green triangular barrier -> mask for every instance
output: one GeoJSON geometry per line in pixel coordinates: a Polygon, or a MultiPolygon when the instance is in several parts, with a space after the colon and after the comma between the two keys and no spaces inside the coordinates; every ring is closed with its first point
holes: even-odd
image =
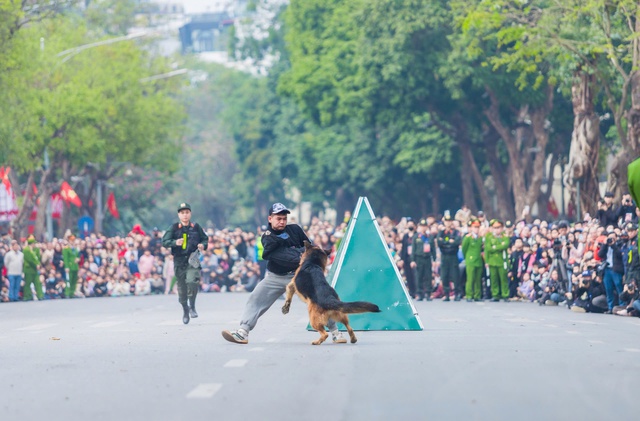
{"type": "MultiPolygon", "coordinates": [[[[349,314],[350,326],[355,330],[422,330],[423,326],[410,298],[401,276],[393,260],[369,203],[365,197],[360,197],[347,227],[346,233],[339,246],[335,259],[326,280],[336,289],[341,301],[367,301],[377,304],[383,312],[380,313],[349,314]]],[[[345,330],[343,324],[338,324],[340,330],[345,330]]],[[[307,330],[313,330],[309,324],[307,330]]]]}

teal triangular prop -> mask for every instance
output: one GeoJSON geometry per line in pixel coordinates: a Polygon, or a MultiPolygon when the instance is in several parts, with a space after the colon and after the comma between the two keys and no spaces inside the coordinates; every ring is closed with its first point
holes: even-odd
{"type": "MultiPolygon", "coordinates": [[[[380,313],[349,314],[350,324],[354,330],[422,330],[423,326],[408,294],[401,276],[393,260],[367,199],[361,196],[347,228],[347,232],[341,242],[327,280],[336,290],[342,301],[367,301],[377,304],[383,312],[380,313]]],[[[344,326],[339,324],[340,329],[344,331],[344,326]]],[[[313,330],[309,324],[307,330],[313,330]]]]}

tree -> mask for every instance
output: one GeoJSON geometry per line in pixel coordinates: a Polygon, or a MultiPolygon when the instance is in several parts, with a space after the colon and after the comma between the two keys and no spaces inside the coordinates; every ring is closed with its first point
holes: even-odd
{"type": "MultiPolygon", "coordinates": [[[[133,42],[124,42],[85,50],[78,54],[71,53],[65,63],[57,54],[71,47],[88,43],[87,32],[80,19],[57,17],[22,29],[12,40],[11,53],[16,66],[0,75],[1,94],[3,103],[0,131],[3,141],[0,147],[7,163],[26,176],[29,186],[32,181],[38,181],[38,197],[27,196],[23,208],[15,223],[18,234],[33,203],[39,202],[39,214],[42,219],[47,200],[62,176],[66,178],[76,175],[90,176],[95,188],[115,174],[112,163],[125,162],[143,166],[154,166],[170,172],[177,169],[178,140],[181,129],[181,111],[174,95],[180,85],[176,80],[161,80],[150,83],[139,82],[143,77],[164,72],[168,67],[164,60],[154,59],[133,42]],[[50,159],[49,167],[43,165],[46,151],[50,159]],[[85,168],[88,162],[93,163],[91,172],[85,168]],[[42,49],[41,37],[46,43],[42,49]]],[[[43,219],[36,224],[37,234],[42,233],[43,219]]],[[[95,215],[95,207],[89,211],[95,215]]]]}

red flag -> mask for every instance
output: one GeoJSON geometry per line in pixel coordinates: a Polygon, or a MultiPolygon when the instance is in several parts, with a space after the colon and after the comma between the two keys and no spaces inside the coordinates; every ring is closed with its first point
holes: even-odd
{"type": "Polygon", "coordinates": [[[60,194],[56,193],[55,193],[50,196],[51,203],[51,209],[52,215],[51,215],[53,219],[60,219],[63,209],[63,200],[60,194]]]}
{"type": "Polygon", "coordinates": [[[114,218],[119,219],[120,217],[116,202],[114,193],[112,192],[111,192],[108,197],[107,202],[107,206],[109,211],[114,218]]]}
{"type": "Polygon", "coordinates": [[[64,201],[71,203],[78,207],[82,207],[82,202],[76,193],[66,181],[62,182],[60,193],[64,201]]]}
{"type": "Polygon", "coordinates": [[[8,193],[11,189],[11,183],[9,179],[10,167],[0,167],[0,178],[5,187],[8,193]]]}

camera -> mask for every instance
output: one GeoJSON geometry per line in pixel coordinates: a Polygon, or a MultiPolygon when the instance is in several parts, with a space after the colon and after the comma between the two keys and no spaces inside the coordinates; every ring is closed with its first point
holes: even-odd
{"type": "Polygon", "coordinates": [[[559,239],[557,238],[553,240],[552,247],[554,250],[555,251],[560,251],[562,248],[562,241],[559,239]]]}

